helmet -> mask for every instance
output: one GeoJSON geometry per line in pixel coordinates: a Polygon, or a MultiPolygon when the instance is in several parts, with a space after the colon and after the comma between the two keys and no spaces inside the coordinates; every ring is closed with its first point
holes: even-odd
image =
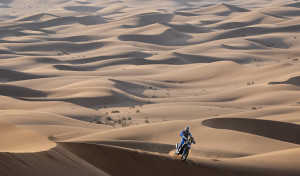
{"type": "Polygon", "coordinates": [[[185,129],[186,132],[189,132],[189,126],[186,126],[185,129]]]}

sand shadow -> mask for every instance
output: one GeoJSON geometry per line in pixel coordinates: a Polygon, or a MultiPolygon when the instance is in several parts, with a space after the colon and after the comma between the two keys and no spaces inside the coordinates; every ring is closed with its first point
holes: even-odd
{"type": "Polygon", "coordinates": [[[174,15],[172,14],[153,13],[144,13],[146,14],[142,14],[135,16],[139,19],[138,20],[136,24],[125,24],[121,26],[124,28],[134,28],[141,27],[157,23],[166,23],[172,21],[172,20],[174,17],[174,15]]]}
{"type": "Polygon", "coordinates": [[[288,81],[278,82],[271,82],[268,84],[288,84],[298,86],[300,86],[300,76],[295,76],[297,77],[293,77],[287,80],[288,81]]]}
{"type": "Polygon", "coordinates": [[[9,4],[13,2],[13,0],[0,0],[0,3],[5,4],[9,4]]]}
{"type": "Polygon", "coordinates": [[[141,34],[129,35],[122,35],[118,36],[118,39],[122,41],[133,41],[145,43],[160,45],[167,46],[176,46],[189,45],[188,40],[193,38],[193,37],[187,34],[180,32],[177,31],[171,28],[170,28],[159,34],[153,35],[145,35],[141,34]]]}
{"type": "Polygon", "coordinates": [[[86,6],[68,6],[63,8],[68,11],[83,12],[96,12],[104,8],[102,7],[86,6]]]}
{"type": "Polygon", "coordinates": [[[283,122],[267,120],[255,119],[233,118],[216,118],[212,119],[208,119],[201,122],[205,126],[218,129],[224,129],[248,133],[265,137],[286,142],[297,144],[300,144],[300,125],[283,122]]]}
{"type": "Polygon", "coordinates": [[[5,96],[14,97],[12,98],[27,97],[45,97],[47,96],[47,92],[37,90],[24,87],[12,85],[2,84],[0,86],[0,95],[5,96]]]}
{"type": "Polygon", "coordinates": [[[300,2],[296,2],[295,3],[287,4],[283,6],[291,7],[300,8],[300,2]]]}

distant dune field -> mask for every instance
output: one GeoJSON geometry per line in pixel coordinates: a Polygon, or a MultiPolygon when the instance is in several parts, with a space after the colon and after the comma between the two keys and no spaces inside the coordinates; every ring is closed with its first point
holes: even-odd
{"type": "Polygon", "coordinates": [[[44,176],[109,175],[116,176],[151,175],[260,176],[300,176],[300,170],[300,63],[300,3],[296,0],[233,0],[229,1],[213,0],[209,1],[181,0],[124,0],[120,1],[106,0],[53,0],[49,1],[37,0],[0,0],[0,176],[44,176]],[[179,133],[186,125],[190,126],[192,134],[197,142],[192,148],[189,158],[183,164],[175,154],[175,143],[180,141],[179,133]]]}

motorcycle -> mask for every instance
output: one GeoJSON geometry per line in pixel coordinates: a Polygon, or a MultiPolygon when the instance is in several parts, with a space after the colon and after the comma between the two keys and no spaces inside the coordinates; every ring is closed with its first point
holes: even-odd
{"type": "Polygon", "coordinates": [[[179,150],[178,147],[178,143],[176,143],[176,150],[175,154],[180,155],[181,153],[181,161],[183,161],[183,162],[187,159],[189,152],[190,148],[191,150],[191,145],[192,143],[195,144],[194,138],[193,137],[189,137],[188,140],[187,139],[179,150]]]}

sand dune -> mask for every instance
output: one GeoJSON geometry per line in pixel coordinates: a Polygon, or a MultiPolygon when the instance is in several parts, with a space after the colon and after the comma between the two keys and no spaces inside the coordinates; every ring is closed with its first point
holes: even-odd
{"type": "MultiPolygon", "coordinates": [[[[141,174],[152,175],[167,175],[171,174],[178,175],[185,174],[196,175],[200,174],[211,175],[229,175],[233,172],[237,175],[249,175],[253,174],[262,175],[283,175],[287,173],[290,175],[297,175],[299,171],[295,166],[284,164],[284,170],[273,170],[267,165],[257,164],[257,160],[259,161],[260,156],[247,158],[236,161],[230,162],[226,160],[214,160],[200,159],[188,162],[184,164],[170,156],[166,155],[132,150],[123,148],[104,145],[79,144],[69,143],[62,143],[61,145],[69,150],[78,156],[91,163],[95,166],[102,169],[108,173],[114,175],[126,175],[130,174],[137,175],[141,174]],[[105,162],[95,159],[92,155],[96,153],[99,156],[106,159],[105,162]],[[117,170],[113,168],[120,168],[117,170]],[[143,162],[138,162],[142,160],[143,162]]],[[[283,161],[275,161],[281,156],[285,154],[295,154],[298,150],[295,149],[290,151],[271,154],[263,158],[272,164],[282,166],[283,161]]]]}
{"type": "Polygon", "coordinates": [[[47,150],[56,146],[57,145],[53,142],[48,141],[46,138],[32,132],[28,130],[22,129],[8,124],[2,123],[1,124],[1,134],[0,138],[2,142],[1,141],[0,150],[2,152],[18,153],[25,152],[36,152],[43,151],[47,150]]]}
{"type": "Polygon", "coordinates": [[[59,145],[61,145],[72,152],[78,156],[83,157],[87,161],[91,163],[96,167],[105,169],[106,172],[113,175],[129,175],[127,174],[138,175],[142,174],[151,175],[162,175],[183,174],[187,172],[193,175],[200,174],[204,174],[211,175],[220,173],[220,170],[215,170],[211,168],[212,163],[208,163],[205,167],[191,161],[187,164],[184,164],[177,160],[173,158],[160,154],[161,155],[144,152],[139,152],[132,150],[122,148],[103,145],[80,144],[64,143],[59,145]],[[102,162],[91,157],[95,152],[102,158],[108,158],[102,162]],[[138,162],[142,160],[145,162],[138,162]],[[113,169],[118,168],[120,169],[113,169]]]}
{"type": "Polygon", "coordinates": [[[21,72],[10,70],[4,69],[0,69],[1,77],[1,82],[6,82],[17,81],[30,79],[34,79],[43,78],[44,76],[37,75],[31,74],[29,74],[21,72]]]}
{"type": "Polygon", "coordinates": [[[177,31],[181,32],[190,33],[202,33],[209,32],[209,29],[205,28],[201,28],[195,25],[190,24],[186,23],[185,25],[185,23],[181,24],[182,23],[176,24],[166,23],[164,24],[170,27],[171,27],[177,31]]]}
{"type": "Polygon", "coordinates": [[[47,20],[57,18],[58,16],[52,14],[42,13],[40,14],[38,14],[23,18],[22,18],[17,21],[30,21],[43,20],[47,20]]]}
{"type": "Polygon", "coordinates": [[[236,166],[234,170],[235,173],[239,173],[248,172],[248,173],[244,175],[298,175],[299,171],[297,167],[294,166],[298,162],[296,158],[299,156],[299,150],[298,148],[296,149],[292,149],[275,152],[268,153],[254,156],[251,156],[239,159],[235,159],[233,162],[229,161],[228,161],[224,162],[225,168],[227,164],[226,162],[228,162],[228,165],[231,166],[235,165],[236,166]],[[264,163],[268,163],[268,166],[267,164],[265,165],[264,163]]]}
{"type": "Polygon", "coordinates": [[[0,162],[0,175],[201,175],[272,176],[299,175],[299,94],[300,14],[299,3],[291,0],[258,1],[254,0],[211,1],[177,0],[152,1],[132,0],[114,1],[110,0],[96,1],[88,0],[84,1],[62,0],[49,1],[37,0],[24,1],[16,0],[0,0],[0,132],[0,162]],[[174,153],[174,144],[180,141],[179,133],[188,124],[197,143],[193,145],[188,160],[183,164],[174,153]]]}
{"type": "Polygon", "coordinates": [[[47,20],[39,22],[29,22],[6,26],[6,28],[14,28],[18,27],[29,28],[47,28],[60,25],[66,25],[74,23],[78,23],[84,25],[92,25],[105,23],[106,21],[99,16],[85,16],[77,17],[67,16],[65,17],[59,17],[52,19],[47,20]]]}
{"type": "Polygon", "coordinates": [[[0,174],[5,176],[14,175],[18,176],[25,175],[70,175],[108,175],[108,174],[95,167],[88,163],[66,150],[61,147],[56,147],[48,151],[32,153],[0,153],[1,166],[0,167],[1,169],[0,174]]]}
{"type": "Polygon", "coordinates": [[[235,6],[223,3],[221,4],[214,5],[212,6],[206,7],[203,9],[199,9],[188,11],[192,13],[203,14],[211,14],[223,16],[227,16],[231,14],[231,13],[240,12],[248,12],[249,10],[235,6]]]}
{"type": "Polygon", "coordinates": [[[98,48],[104,45],[100,42],[91,43],[83,44],[77,44],[62,42],[49,42],[44,44],[41,43],[28,45],[26,46],[18,45],[14,45],[16,46],[10,48],[14,50],[15,51],[21,52],[38,51],[55,51],[60,52],[58,51],[65,52],[79,52],[84,51],[91,48],[98,48]]]}
{"type": "Polygon", "coordinates": [[[154,35],[122,35],[118,37],[120,40],[129,41],[133,41],[149,43],[154,44],[172,46],[183,45],[187,44],[187,40],[191,38],[193,38],[186,34],[183,34],[173,29],[169,29],[160,34],[154,35]]]}
{"type": "Polygon", "coordinates": [[[145,13],[147,14],[142,14],[137,16],[138,18],[138,20],[136,20],[136,24],[132,25],[123,25],[123,27],[130,28],[134,28],[141,27],[152,24],[157,23],[163,23],[170,22],[172,19],[174,15],[172,14],[167,14],[161,13],[163,14],[156,13],[150,14],[152,13],[145,13]]]}
{"type": "Polygon", "coordinates": [[[293,7],[300,8],[300,3],[298,2],[294,3],[284,5],[286,6],[293,7]]]}
{"type": "Polygon", "coordinates": [[[219,29],[231,29],[235,28],[248,26],[253,25],[270,24],[274,24],[282,22],[286,20],[286,18],[278,16],[276,16],[264,13],[253,12],[249,12],[239,16],[211,25],[209,26],[219,29]]]}

